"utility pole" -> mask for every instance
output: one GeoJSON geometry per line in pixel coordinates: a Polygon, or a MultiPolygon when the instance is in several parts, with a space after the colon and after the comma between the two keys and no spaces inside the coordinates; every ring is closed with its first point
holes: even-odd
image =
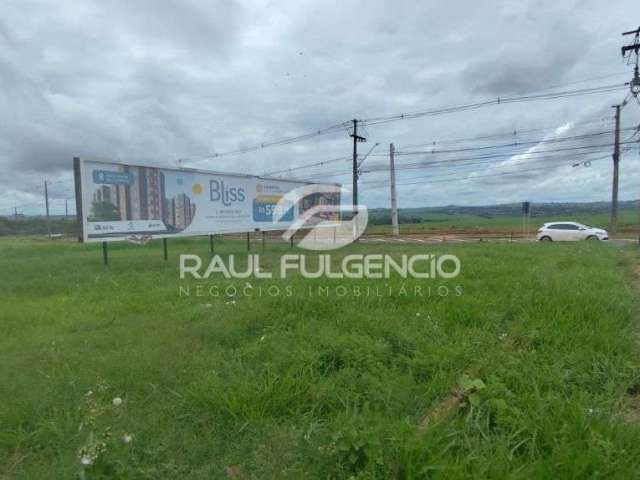
{"type": "Polygon", "coordinates": [[[69,217],[68,216],[68,199],[65,199],[65,218],[69,217]]]}
{"type": "Polygon", "coordinates": [[[48,188],[46,179],[45,181],[44,179],[44,190],[45,200],[46,216],[47,226],[49,237],[51,237],[50,219],[49,206],[48,188]]]}
{"type": "Polygon", "coordinates": [[[613,175],[612,192],[611,213],[609,229],[609,234],[614,236],[617,232],[618,218],[618,197],[619,175],[620,147],[620,113],[621,105],[615,105],[614,108],[616,109],[615,118],[615,133],[613,159],[613,175]]]}
{"type": "Polygon", "coordinates": [[[353,119],[353,135],[351,135],[353,139],[353,156],[352,187],[352,202],[354,210],[354,215],[358,202],[358,186],[357,151],[357,119],[353,119]]]}
{"type": "MultiPolygon", "coordinates": [[[[358,136],[357,133],[358,120],[353,118],[353,134],[349,135],[353,138],[353,190],[352,194],[353,202],[352,200],[353,208],[353,216],[357,215],[358,197],[358,165],[357,142],[366,142],[366,137],[358,136]]],[[[358,223],[354,222],[354,228],[356,228],[354,235],[357,239],[358,235],[357,228],[357,224],[358,223]]]]}
{"type": "Polygon", "coordinates": [[[622,57],[627,59],[627,63],[635,63],[634,68],[634,76],[631,82],[629,82],[631,92],[636,98],[640,92],[639,56],[640,52],[640,26],[636,30],[624,32],[622,34],[623,36],[634,35],[634,39],[632,43],[621,48],[622,57]],[[635,62],[633,59],[631,51],[635,54],[635,62]]]}
{"type": "Polygon", "coordinates": [[[358,162],[357,143],[361,142],[363,143],[367,141],[365,137],[357,135],[358,120],[353,118],[353,134],[349,134],[353,139],[353,206],[355,211],[358,204],[358,189],[359,167],[358,162]]]}
{"type": "Polygon", "coordinates": [[[391,213],[392,231],[395,236],[399,235],[398,215],[397,204],[396,188],[395,167],[394,156],[395,150],[393,142],[390,145],[390,182],[391,204],[391,213]]]}
{"type": "MultiPolygon", "coordinates": [[[[631,93],[637,100],[640,93],[639,55],[640,57],[640,26],[636,30],[628,31],[622,33],[622,36],[634,35],[633,41],[630,44],[622,46],[621,49],[622,57],[627,59],[627,64],[634,63],[634,75],[632,79],[629,83],[631,93]],[[633,57],[635,54],[635,61],[633,57]]],[[[617,201],[617,163],[614,155],[614,184],[616,199],[617,201]]],[[[619,133],[619,115],[616,115],[616,132],[619,133]]],[[[616,136],[616,145],[619,147],[618,133],[616,136]]],[[[612,204],[612,222],[614,213],[612,204]]],[[[616,206],[616,224],[617,222],[617,204],[616,206]]],[[[638,241],[640,244],[640,233],[639,231],[638,241]]],[[[619,113],[619,107],[616,112],[619,113]]]]}

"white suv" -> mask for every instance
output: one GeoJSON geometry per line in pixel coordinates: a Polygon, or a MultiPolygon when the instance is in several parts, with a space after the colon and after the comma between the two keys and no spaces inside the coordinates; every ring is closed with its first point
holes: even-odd
{"type": "Polygon", "coordinates": [[[537,239],[541,241],[567,241],[592,240],[608,240],[608,232],[605,230],[591,227],[575,222],[553,222],[546,223],[537,231],[537,239]]]}

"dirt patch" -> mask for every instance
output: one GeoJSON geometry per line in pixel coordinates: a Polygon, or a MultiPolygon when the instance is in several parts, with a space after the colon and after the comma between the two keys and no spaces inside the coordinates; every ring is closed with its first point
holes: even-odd
{"type": "Polygon", "coordinates": [[[629,423],[640,424],[640,384],[635,384],[627,389],[627,394],[625,400],[625,409],[623,413],[623,417],[625,421],[629,423]]]}
{"type": "Polygon", "coordinates": [[[453,417],[460,410],[464,397],[464,393],[458,390],[454,390],[446,397],[433,406],[427,414],[423,418],[419,424],[417,429],[419,433],[425,433],[431,426],[436,425],[453,417]]]}
{"type": "Polygon", "coordinates": [[[460,410],[468,399],[480,388],[484,388],[484,383],[478,377],[479,369],[476,365],[467,369],[461,376],[457,384],[451,388],[447,396],[435,403],[423,416],[417,427],[418,433],[423,433],[433,426],[449,420],[455,416],[460,410]]]}

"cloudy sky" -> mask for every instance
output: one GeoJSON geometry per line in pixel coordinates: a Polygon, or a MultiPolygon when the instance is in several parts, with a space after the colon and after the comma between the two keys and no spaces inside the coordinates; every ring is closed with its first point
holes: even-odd
{"type": "MultiPolygon", "coordinates": [[[[0,5],[0,195],[0,214],[12,213],[15,204],[22,213],[38,213],[43,210],[42,180],[51,182],[53,213],[63,212],[65,197],[72,203],[72,156],[258,174],[350,156],[351,148],[348,128],[301,142],[240,155],[211,156],[273,139],[295,136],[350,120],[398,114],[510,96],[622,84],[631,78],[631,68],[620,59],[621,31],[636,28],[640,17],[631,21],[628,13],[638,8],[634,0],[619,0],[614,7],[602,1],[385,1],[154,1],[150,0],[56,1],[4,0],[0,5]]],[[[494,106],[468,111],[372,125],[362,131],[369,143],[359,145],[362,155],[379,142],[362,166],[361,201],[370,206],[388,206],[388,152],[391,141],[401,153],[424,152],[397,156],[400,207],[523,201],[590,201],[610,198],[611,168],[610,149],[613,105],[625,99],[626,89],[601,94],[494,106]],[[518,141],[524,145],[494,147],[518,141]],[[579,138],[553,143],[567,136],[579,138]]],[[[637,144],[629,144],[621,165],[621,199],[640,197],[640,171],[637,144]]],[[[286,176],[350,183],[348,160],[282,173],[286,176]]],[[[622,111],[623,141],[640,121],[640,106],[634,98],[622,111]]]]}

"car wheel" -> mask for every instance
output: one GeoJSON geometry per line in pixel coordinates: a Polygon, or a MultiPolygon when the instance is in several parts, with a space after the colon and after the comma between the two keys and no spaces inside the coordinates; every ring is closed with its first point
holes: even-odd
{"type": "Polygon", "coordinates": [[[587,240],[592,240],[590,241],[597,240],[598,240],[598,237],[594,235],[591,235],[587,237],[587,240]]]}
{"type": "Polygon", "coordinates": [[[540,238],[540,241],[550,241],[548,242],[552,241],[551,237],[547,236],[544,236],[540,238]]]}

